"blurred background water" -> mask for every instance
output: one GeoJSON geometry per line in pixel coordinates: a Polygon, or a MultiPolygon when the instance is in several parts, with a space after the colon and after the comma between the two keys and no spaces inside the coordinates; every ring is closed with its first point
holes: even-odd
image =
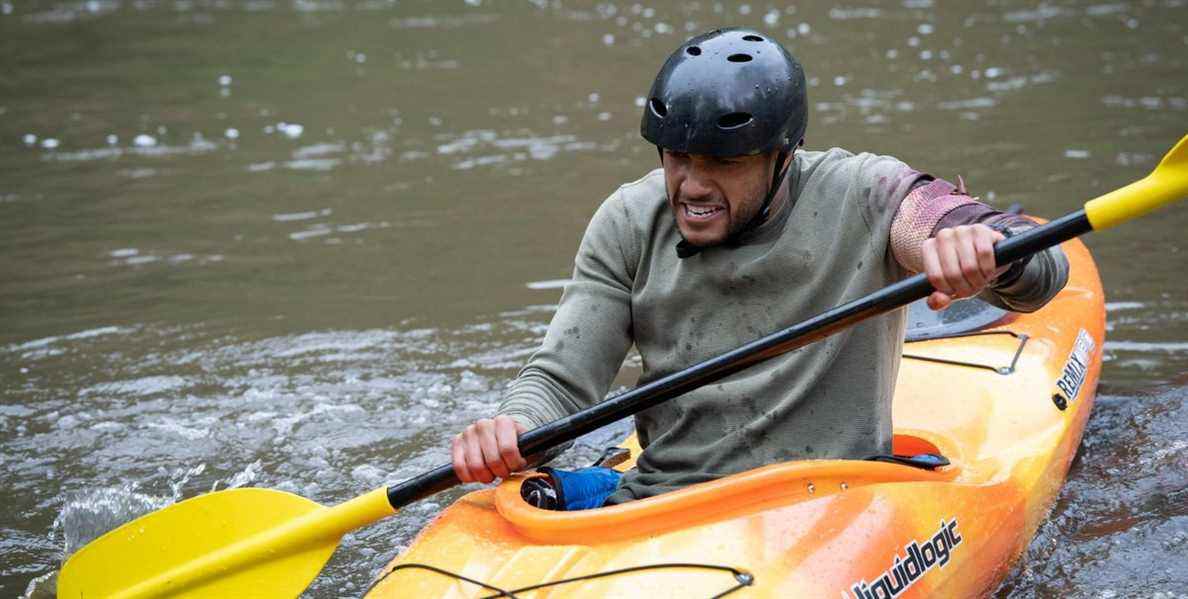
{"type": "MultiPolygon", "coordinates": [[[[974,193],[999,206],[1019,201],[1029,213],[1051,217],[1147,173],[1188,125],[1188,1],[1175,0],[810,3],[312,0],[88,0],[81,2],[0,0],[0,501],[0,594],[45,591],[65,552],[124,517],[210,490],[248,484],[286,489],[328,504],[443,463],[448,438],[466,423],[493,410],[503,387],[542,337],[585,223],[606,194],[657,166],[655,151],[637,135],[643,97],[665,55],[688,36],[720,25],[757,27],[785,44],[804,62],[810,81],[809,148],[837,146],[890,154],[941,177],[963,176],[974,193]]],[[[1110,322],[1099,404],[1056,510],[1000,596],[1168,597],[1188,594],[1188,350],[1187,211],[1179,209],[1086,240],[1103,270],[1110,322]]],[[[352,535],[308,593],[312,597],[358,596],[376,571],[459,491],[454,490],[352,535]]],[[[570,461],[579,461],[626,430],[623,426],[586,438],[570,461]]],[[[635,371],[629,363],[617,383],[630,386],[635,371]]]]}

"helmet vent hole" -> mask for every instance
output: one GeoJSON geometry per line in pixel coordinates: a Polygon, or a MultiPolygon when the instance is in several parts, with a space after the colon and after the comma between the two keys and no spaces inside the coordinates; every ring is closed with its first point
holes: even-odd
{"type": "Polygon", "coordinates": [[[686,52],[690,55],[695,56],[699,56],[701,53],[701,49],[697,46],[691,46],[686,49],[686,52]]]}
{"type": "Polygon", "coordinates": [[[653,113],[660,118],[666,117],[667,113],[667,107],[659,98],[652,98],[650,101],[650,106],[653,113]]]}
{"type": "Polygon", "coordinates": [[[753,119],[751,114],[743,112],[736,112],[724,115],[718,119],[717,124],[720,129],[727,130],[735,129],[741,127],[750,123],[753,119]]]}
{"type": "Polygon", "coordinates": [[[757,42],[761,42],[765,40],[761,37],[756,35],[745,35],[742,39],[746,41],[757,42]]]}
{"type": "Polygon", "coordinates": [[[740,63],[748,62],[753,59],[751,55],[743,53],[739,53],[728,56],[727,60],[731,62],[740,63]]]}

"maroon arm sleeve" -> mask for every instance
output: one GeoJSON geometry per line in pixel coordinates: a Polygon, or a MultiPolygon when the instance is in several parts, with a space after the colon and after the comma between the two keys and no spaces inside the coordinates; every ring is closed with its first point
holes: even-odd
{"type": "MultiPolygon", "coordinates": [[[[924,240],[943,229],[962,225],[985,224],[1010,236],[1036,226],[1035,222],[1024,216],[1000,211],[980,202],[966,193],[960,178],[957,186],[943,180],[935,179],[920,184],[910,192],[901,205],[892,226],[891,245],[896,258],[904,268],[914,272],[922,271],[921,248],[924,240]]],[[[1001,308],[1018,312],[1034,312],[1051,300],[1066,284],[1068,276],[1068,261],[1062,250],[1057,246],[1016,262],[981,293],[979,298],[1001,308]]]]}

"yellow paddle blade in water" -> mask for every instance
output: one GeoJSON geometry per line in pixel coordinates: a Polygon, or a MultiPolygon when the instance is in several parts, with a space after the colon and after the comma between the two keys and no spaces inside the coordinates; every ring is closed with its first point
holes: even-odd
{"type": "Polygon", "coordinates": [[[1084,205],[1085,213],[1094,230],[1101,230],[1141,216],[1161,206],[1185,198],[1188,194],[1188,135],[1186,135],[1168,152],[1150,175],[1138,181],[1089,201],[1084,205]]]}
{"type": "Polygon", "coordinates": [[[216,492],[183,501],[128,523],[91,542],[68,559],[59,575],[58,596],[63,599],[156,597],[213,598],[296,597],[306,588],[330,557],[344,533],[393,513],[383,488],[331,508],[298,496],[276,490],[248,488],[216,492]]]}

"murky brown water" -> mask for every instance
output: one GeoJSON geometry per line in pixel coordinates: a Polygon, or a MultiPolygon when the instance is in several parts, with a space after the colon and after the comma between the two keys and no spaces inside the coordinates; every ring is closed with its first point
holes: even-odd
{"type": "MultiPolygon", "coordinates": [[[[1188,4],[1183,0],[1120,2],[878,2],[788,5],[693,2],[653,4],[535,1],[521,4],[364,0],[219,0],[40,2],[0,1],[0,501],[0,592],[11,597],[59,565],[64,549],[119,516],[213,488],[247,484],[283,488],[329,504],[442,463],[446,439],[464,423],[491,410],[501,389],[542,335],[584,224],[610,190],[656,166],[655,151],[638,138],[639,105],[664,55],[688,34],[721,25],[757,26],[786,43],[805,64],[812,82],[808,144],[887,152],[940,176],[962,175],[982,198],[1050,217],[1143,175],[1188,128],[1188,4]]],[[[1185,401],[1188,396],[1188,210],[1181,208],[1087,240],[1099,260],[1109,298],[1110,328],[1101,402],[1057,509],[1031,548],[1031,561],[1002,589],[1003,596],[1168,596],[1188,589],[1182,557],[1188,544],[1188,440],[1185,401]]],[[[372,575],[454,492],[351,536],[309,594],[316,597],[357,595],[372,575]]],[[[585,453],[613,438],[612,431],[589,440],[585,453]]]]}

